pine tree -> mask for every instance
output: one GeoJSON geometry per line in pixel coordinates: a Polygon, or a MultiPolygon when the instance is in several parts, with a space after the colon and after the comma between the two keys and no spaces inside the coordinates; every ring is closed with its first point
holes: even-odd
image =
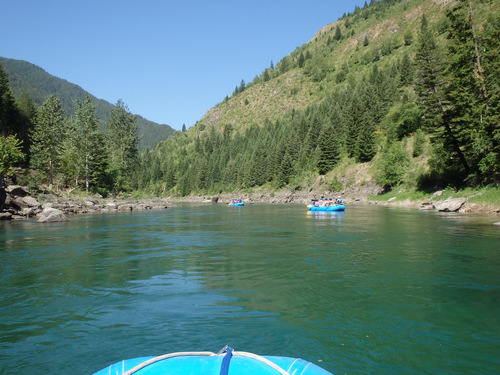
{"type": "Polygon", "coordinates": [[[20,115],[13,95],[11,90],[7,76],[1,64],[0,65],[0,135],[6,137],[9,135],[14,135],[19,139],[26,142],[26,130],[20,120],[20,115]]]}
{"type": "Polygon", "coordinates": [[[116,105],[111,111],[106,130],[109,147],[109,154],[110,156],[109,165],[115,184],[115,188],[119,190],[130,188],[130,181],[133,167],[137,160],[138,154],[138,134],[136,117],[129,112],[127,107],[122,100],[118,100],[116,105]]]}
{"type": "Polygon", "coordinates": [[[27,92],[23,91],[17,101],[17,106],[19,110],[20,116],[20,125],[18,133],[19,137],[23,143],[23,149],[24,153],[29,154],[30,143],[30,139],[29,132],[33,128],[36,118],[37,113],[37,109],[35,104],[27,92]]]}
{"type": "Polygon", "coordinates": [[[408,53],[404,53],[402,57],[399,62],[399,72],[400,82],[404,85],[408,85],[412,83],[414,79],[414,66],[408,53]]]}
{"type": "Polygon", "coordinates": [[[77,189],[80,179],[84,174],[84,167],[83,158],[81,155],[81,143],[79,130],[75,118],[70,118],[67,123],[66,135],[61,145],[62,151],[61,158],[64,175],[66,180],[65,183],[73,185],[77,189]]]}
{"type": "Polygon", "coordinates": [[[50,184],[54,184],[54,179],[56,175],[60,170],[61,147],[65,134],[65,126],[63,118],[64,115],[61,102],[57,97],[50,95],[44,102],[38,111],[34,128],[31,134],[31,157],[30,164],[32,168],[41,172],[47,177],[50,184]]]}
{"type": "Polygon", "coordinates": [[[371,161],[377,152],[375,138],[375,130],[374,126],[371,122],[370,115],[368,112],[364,112],[363,118],[356,144],[355,158],[359,162],[366,162],[371,161]]]}
{"type": "Polygon", "coordinates": [[[85,188],[88,193],[91,186],[98,186],[103,184],[105,179],[105,170],[107,166],[107,156],[104,139],[104,135],[99,128],[98,120],[95,114],[95,106],[92,102],[92,99],[88,94],[83,102],[77,102],[75,114],[75,128],[80,142],[78,146],[80,159],[82,163],[84,172],[85,188]]]}
{"type": "Polygon", "coordinates": [[[467,159],[470,170],[466,170],[470,178],[472,173],[480,182],[486,182],[497,173],[499,168],[498,159],[495,155],[498,151],[498,145],[492,136],[499,125],[488,118],[488,108],[491,104],[486,77],[492,75],[498,75],[500,71],[486,71],[483,65],[481,51],[487,49],[479,45],[479,39],[473,23],[472,5],[470,0],[460,0],[456,6],[448,12],[447,16],[450,22],[448,36],[449,63],[446,71],[449,76],[449,83],[447,88],[446,95],[451,104],[446,113],[446,119],[453,128],[461,149],[467,159]]]}
{"type": "Polygon", "coordinates": [[[450,123],[444,116],[446,109],[449,105],[444,95],[445,89],[445,82],[443,68],[437,44],[428,26],[427,20],[424,14],[421,21],[421,27],[418,42],[418,46],[416,58],[417,66],[417,75],[416,90],[420,105],[425,115],[425,125],[429,132],[433,135],[432,139],[436,152],[436,156],[439,155],[439,163],[445,162],[448,163],[448,169],[457,175],[458,171],[457,166],[461,166],[467,175],[471,174],[471,169],[467,160],[461,148],[455,132],[450,123]],[[443,158],[441,154],[446,154],[447,156],[443,158]]]}
{"type": "Polygon", "coordinates": [[[342,35],[341,30],[339,24],[338,26],[337,24],[336,29],[334,36],[334,39],[338,41],[340,41],[342,39],[342,35]]]}
{"type": "Polygon", "coordinates": [[[347,131],[346,138],[346,146],[347,152],[349,157],[356,157],[356,146],[360,132],[360,124],[359,119],[362,112],[362,106],[360,100],[358,91],[354,89],[354,91],[348,99],[345,110],[343,112],[343,117],[345,125],[347,131]]]}
{"type": "Polygon", "coordinates": [[[282,187],[288,184],[293,174],[293,166],[291,158],[288,152],[286,152],[280,165],[278,175],[278,187],[282,187]]]}
{"type": "Polygon", "coordinates": [[[480,40],[483,46],[482,65],[484,69],[485,85],[487,95],[484,112],[484,119],[482,131],[491,135],[491,146],[479,163],[480,171],[498,184],[500,181],[500,48],[499,44],[500,38],[500,17],[496,17],[490,16],[485,26],[485,30],[480,40]]]}
{"type": "Polygon", "coordinates": [[[319,161],[317,165],[319,174],[323,175],[327,173],[333,169],[340,159],[340,143],[338,135],[334,130],[333,126],[330,125],[323,128],[319,138],[319,161]]]}

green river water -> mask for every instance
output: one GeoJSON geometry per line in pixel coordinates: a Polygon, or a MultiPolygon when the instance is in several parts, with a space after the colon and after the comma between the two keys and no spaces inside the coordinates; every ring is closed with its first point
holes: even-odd
{"type": "Polygon", "coordinates": [[[71,216],[67,223],[40,224],[32,221],[0,222],[0,374],[90,374],[121,359],[183,351],[217,351],[227,344],[239,351],[304,358],[336,374],[500,374],[500,228],[492,225],[499,217],[483,215],[444,214],[370,205],[348,205],[345,213],[308,213],[304,205],[276,205],[252,204],[241,208],[215,204],[181,204],[168,210],[71,216]]]}

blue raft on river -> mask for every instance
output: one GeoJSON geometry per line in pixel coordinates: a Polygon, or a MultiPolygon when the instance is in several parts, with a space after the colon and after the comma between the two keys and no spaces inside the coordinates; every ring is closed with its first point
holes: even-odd
{"type": "Polygon", "coordinates": [[[341,211],[345,211],[345,205],[341,204],[337,204],[330,206],[315,206],[312,204],[311,204],[307,206],[310,212],[311,211],[323,211],[330,212],[341,211]]]}
{"type": "Polygon", "coordinates": [[[144,357],[124,360],[98,371],[93,375],[168,375],[276,375],[332,375],[331,373],[312,363],[301,359],[277,356],[262,356],[245,352],[234,351],[230,348],[226,347],[216,354],[211,352],[185,352],[173,353],[155,357],[144,357]]]}
{"type": "Polygon", "coordinates": [[[228,202],[228,206],[244,206],[244,203],[242,199],[233,199],[229,204],[228,202]]]}
{"type": "Polygon", "coordinates": [[[337,199],[333,200],[332,198],[328,199],[312,199],[313,203],[307,205],[308,211],[317,211],[334,212],[345,211],[345,206],[342,202],[342,200],[339,196],[337,199]]]}

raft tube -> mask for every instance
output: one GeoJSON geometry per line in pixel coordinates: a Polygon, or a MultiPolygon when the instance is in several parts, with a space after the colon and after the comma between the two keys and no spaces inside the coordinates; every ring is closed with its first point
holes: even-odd
{"type": "Polygon", "coordinates": [[[217,354],[210,352],[183,352],[167,354],[157,357],[145,357],[129,359],[118,362],[95,373],[94,375],[178,375],[278,375],[332,375],[331,373],[312,363],[302,359],[277,356],[260,356],[251,353],[234,351],[230,348],[225,348],[217,354]]]}
{"type": "Polygon", "coordinates": [[[244,206],[244,203],[242,202],[240,203],[230,203],[227,205],[232,206],[244,206]]]}
{"type": "Polygon", "coordinates": [[[345,205],[341,204],[337,204],[330,206],[315,206],[311,204],[307,206],[310,211],[324,211],[328,212],[341,211],[345,211],[345,205]]]}

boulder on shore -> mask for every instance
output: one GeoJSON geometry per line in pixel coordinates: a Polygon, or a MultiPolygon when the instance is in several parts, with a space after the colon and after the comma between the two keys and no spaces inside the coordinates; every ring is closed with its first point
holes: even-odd
{"type": "Polygon", "coordinates": [[[435,209],[439,211],[446,212],[456,212],[465,204],[466,200],[466,198],[447,198],[447,199],[441,202],[439,202],[435,203],[435,209]]]}
{"type": "Polygon", "coordinates": [[[50,208],[46,208],[38,215],[38,219],[37,221],[41,223],[44,222],[61,222],[68,221],[68,219],[64,213],[60,210],[53,208],[48,207],[50,208]]]}

